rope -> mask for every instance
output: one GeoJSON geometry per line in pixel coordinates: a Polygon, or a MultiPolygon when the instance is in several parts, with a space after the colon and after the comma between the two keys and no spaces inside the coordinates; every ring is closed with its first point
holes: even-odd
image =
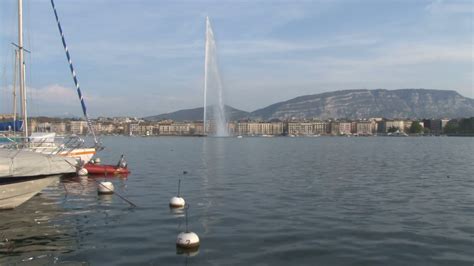
{"type": "Polygon", "coordinates": [[[96,180],[97,183],[101,186],[112,192],[115,192],[112,194],[116,195],[129,204],[133,207],[137,207],[137,205],[136,205],[129,200],[122,196],[118,193],[113,191],[114,190],[111,190],[107,187],[101,184],[102,183],[96,180]]]}
{"type": "Polygon", "coordinates": [[[57,24],[59,32],[61,36],[62,42],[66,55],[69,65],[70,70],[75,84],[79,100],[80,100],[83,113],[87,123],[89,131],[92,133],[94,140],[95,145],[99,147],[99,143],[98,141],[90,120],[88,116],[86,107],[82,93],[80,87],[72,62],[69,52],[62,29],[57,12],[55,7],[54,0],[51,0],[51,4],[53,9],[57,24]]]}

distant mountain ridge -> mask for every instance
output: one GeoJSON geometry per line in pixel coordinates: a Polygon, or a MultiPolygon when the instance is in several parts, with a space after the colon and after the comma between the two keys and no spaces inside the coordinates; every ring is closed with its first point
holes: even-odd
{"type": "Polygon", "coordinates": [[[463,117],[474,115],[474,100],[460,95],[457,91],[439,90],[413,89],[387,90],[380,89],[374,90],[349,90],[330,92],[318,94],[302,96],[283,102],[277,103],[255,111],[250,114],[253,119],[260,119],[267,120],[275,118],[282,119],[289,119],[293,118],[302,119],[315,117],[320,119],[339,118],[360,119],[374,117],[397,118],[440,118],[444,117],[448,118],[463,117]]]}
{"type": "MultiPolygon", "coordinates": [[[[150,121],[159,121],[169,119],[175,121],[196,121],[203,120],[203,114],[204,112],[203,107],[198,107],[200,108],[185,109],[169,113],[146,117],[143,119],[150,121]]],[[[249,113],[229,106],[225,106],[225,111],[227,115],[230,120],[237,120],[249,117],[249,113]]]]}
{"type": "MultiPolygon", "coordinates": [[[[474,116],[474,99],[467,98],[452,90],[405,89],[394,90],[378,89],[372,90],[363,89],[359,90],[344,90],[297,97],[289,100],[273,104],[250,113],[229,107],[230,113],[228,112],[230,120],[248,119],[263,120],[279,119],[283,120],[290,119],[309,119],[313,118],[322,119],[337,118],[360,119],[373,117],[396,118],[410,118],[414,119],[427,118],[453,118],[474,116]]],[[[167,117],[176,121],[189,120],[202,120],[203,108],[195,108],[152,117],[154,121],[158,117],[167,117]]]]}

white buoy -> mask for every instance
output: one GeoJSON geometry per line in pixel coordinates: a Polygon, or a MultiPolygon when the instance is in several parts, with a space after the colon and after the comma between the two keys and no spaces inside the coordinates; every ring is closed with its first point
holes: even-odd
{"type": "Polygon", "coordinates": [[[188,213],[189,205],[187,205],[185,209],[186,232],[181,232],[177,237],[176,244],[178,248],[187,249],[195,249],[199,247],[200,243],[200,242],[199,238],[197,234],[188,230],[188,213]]]}
{"type": "Polygon", "coordinates": [[[176,243],[178,247],[186,249],[199,247],[198,246],[200,245],[200,241],[198,235],[193,232],[181,232],[177,237],[177,239],[176,243]]]}
{"type": "Polygon", "coordinates": [[[183,208],[185,205],[185,200],[181,197],[175,196],[170,199],[170,203],[169,204],[171,208],[183,208]]]}
{"type": "Polygon", "coordinates": [[[81,168],[77,171],[77,175],[80,176],[84,176],[88,175],[88,172],[86,168],[81,168]]]}
{"type": "Polygon", "coordinates": [[[103,181],[105,182],[99,182],[98,191],[99,194],[113,194],[114,192],[114,187],[113,183],[112,183],[108,181],[103,181]]]}
{"type": "Polygon", "coordinates": [[[178,187],[178,191],[177,196],[175,196],[170,199],[169,206],[172,208],[183,208],[185,205],[185,200],[181,197],[180,196],[180,186],[181,180],[179,179],[178,187]]]}
{"type": "Polygon", "coordinates": [[[100,158],[96,158],[94,161],[95,164],[100,164],[101,163],[101,159],[100,158]]]}

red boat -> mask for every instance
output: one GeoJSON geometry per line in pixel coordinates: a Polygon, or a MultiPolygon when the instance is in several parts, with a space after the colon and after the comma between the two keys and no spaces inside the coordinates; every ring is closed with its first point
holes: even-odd
{"type": "Polygon", "coordinates": [[[92,175],[107,175],[105,174],[115,175],[128,174],[131,172],[125,167],[120,167],[116,165],[104,165],[88,163],[84,165],[84,168],[87,169],[88,173],[92,175]]]}

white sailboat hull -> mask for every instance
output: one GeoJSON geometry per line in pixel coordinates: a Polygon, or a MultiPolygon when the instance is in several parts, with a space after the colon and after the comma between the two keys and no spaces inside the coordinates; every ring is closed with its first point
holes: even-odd
{"type": "Polygon", "coordinates": [[[79,159],[83,162],[86,163],[88,163],[96,153],[96,149],[94,148],[78,148],[68,151],[63,151],[58,153],[58,155],[72,158],[79,159]]]}
{"type": "Polygon", "coordinates": [[[0,210],[9,209],[13,209],[17,207],[25,202],[37,194],[46,187],[50,185],[59,180],[59,175],[54,175],[52,176],[46,176],[31,180],[27,180],[13,183],[5,184],[0,184],[0,210]]]}

